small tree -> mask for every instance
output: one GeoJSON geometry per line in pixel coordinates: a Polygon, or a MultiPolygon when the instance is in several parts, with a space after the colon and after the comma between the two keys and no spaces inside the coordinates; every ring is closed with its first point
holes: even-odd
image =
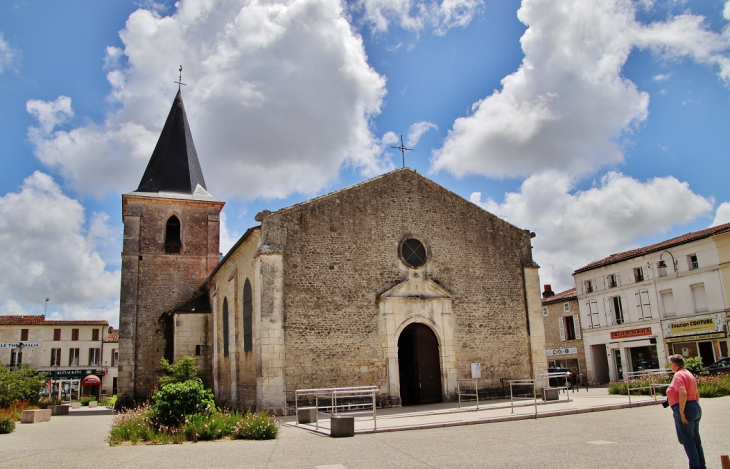
{"type": "Polygon", "coordinates": [[[161,388],[168,384],[182,383],[189,380],[197,380],[201,378],[198,373],[198,368],[195,361],[195,358],[191,356],[186,356],[171,365],[168,360],[163,357],[161,360],[161,365],[166,375],[158,378],[158,383],[161,388]]]}
{"type": "Polygon", "coordinates": [[[40,397],[40,392],[44,387],[46,383],[46,379],[45,375],[39,373],[35,368],[28,366],[22,366],[15,370],[11,370],[4,366],[0,366],[0,408],[5,408],[10,406],[13,401],[20,401],[37,402],[40,397]]]}
{"type": "Polygon", "coordinates": [[[704,368],[702,360],[700,357],[688,357],[684,359],[685,363],[685,368],[689,371],[695,375],[704,375],[709,373],[704,371],[704,368]]]}

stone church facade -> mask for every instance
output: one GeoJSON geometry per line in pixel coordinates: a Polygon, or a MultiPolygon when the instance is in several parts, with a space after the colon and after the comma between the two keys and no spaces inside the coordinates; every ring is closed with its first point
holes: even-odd
{"type": "MultiPolygon", "coordinates": [[[[497,386],[500,378],[528,378],[546,371],[539,277],[531,253],[531,234],[502,220],[406,167],[294,206],[256,215],[260,225],[249,229],[222,260],[213,259],[213,248],[217,249],[218,214],[223,204],[198,190],[197,210],[198,218],[180,215],[182,231],[194,237],[181,243],[206,242],[182,272],[173,273],[171,259],[183,253],[164,253],[165,224],[180,202],[155,195],[125,194],[125,248],[123,270],[121,328],[135,352],[121,350],[137,361],[137,373],[125,376],[141,390],[148,391],[148,380],[159,374],[159,357],[195,355],[199,362],[209,364],[210,378],[218,402],[233,407],[284,410],[287,391],[310,388],[378,385],[383,405],[418,404],[456,399],[457,379],[470,377],[471,363],[481,363],[483,386],[497,386]],[[157,221],[149,225],[150,253],[127,248],[127,207],[138,198],[156,201],[139,209],[157,221]],[[130,313],[129,303],[138,305],[135,319],[130,313]]],[[[144,222],[130,217],[131,232],[144,222]]],[[[130,246],[146,245],[130,234],[130,246]]]]}

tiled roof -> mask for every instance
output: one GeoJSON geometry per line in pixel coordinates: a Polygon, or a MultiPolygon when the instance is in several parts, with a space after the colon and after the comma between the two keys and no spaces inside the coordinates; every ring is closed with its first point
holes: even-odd
{"type": "Polygon", "coordinates": [[[574,271],[574,275],[579,273],[638,257],[655,252],[662,251],[676,246],[695,241],[726,232],[730,232],[730,223],[702,230],[689,233],[664,241],[648,246],[611,255],[603,259],[591,263],[574,271]]]}
{"type": "Polygon", "coordinates": [[[106,342],[119,342],[119,329],[110,328],[109,332],[105,341],[106,342]]]}
{"type": "Polygon", "coordinates": [[[29,315],[25,316],[15,315],[9,315],[5,316],[0,316],[0,325],[99,325],[108,326],[108,321],[100,320],[46,320],[44,315],[29,315]]]}
{"type": "Polygon", "coordinates": [[[562,302],[568,300],[572,300],[577,299],[576,290],[575,288],[571,288],[571,289],[558,293],[550,297],[543,299],[542,302],[543,305],[551,304],[557,302],[562,302]]]}

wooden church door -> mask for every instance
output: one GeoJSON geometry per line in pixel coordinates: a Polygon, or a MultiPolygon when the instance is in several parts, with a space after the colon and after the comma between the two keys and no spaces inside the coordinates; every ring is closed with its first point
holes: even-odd
{"type": "Polygon", "coordinates": [[[439,350],[437,338],[430,328],[422,324],[411,324],[403,330],[398,341],[399,372],[400,378],[400,388],[402,405],[412,405],[442,402],[441,374],[440,369],[439,350]]]}

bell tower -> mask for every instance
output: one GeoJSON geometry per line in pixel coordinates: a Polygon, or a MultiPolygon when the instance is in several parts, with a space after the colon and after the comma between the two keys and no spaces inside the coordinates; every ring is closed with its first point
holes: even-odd
{"type": "Polygon", "coordinates": [[[167,343],[163,315],[192,298],[219,262],[220,211],[225,203],[215,199],[207,190],[184,108],[181,92],[178,91],[158,141],[139,185],[135,191],[122,195],[122,211],[124,227],[120,305],[119,394],[135,400],[145,400],[156,384],[161,371],[160,360],[172,345],[167,343]]]}

